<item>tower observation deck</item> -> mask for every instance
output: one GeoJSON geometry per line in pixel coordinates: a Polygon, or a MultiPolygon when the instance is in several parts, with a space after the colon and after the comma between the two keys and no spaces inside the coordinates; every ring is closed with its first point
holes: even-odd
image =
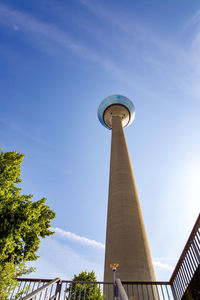
{"type": "Polygon", "coordinates": [[[149,247],[143,219],[135,182],[130,160],[123,128],[131,124],[135,116],[135,109],[133,103],[126,97],[119,95],[114,95],[106,98],[102,101],[98,109],[98,117],[101,124],[112,131],[111,152],[109,187],[107,219],[106,241],[104,275],[104,282],[113,281],[113,275],[110,269],[110,264],[115,263],[119,263],[119,268],[117,272],[118,277],[124,281],[155,281],[154,271],[149,247]]]}

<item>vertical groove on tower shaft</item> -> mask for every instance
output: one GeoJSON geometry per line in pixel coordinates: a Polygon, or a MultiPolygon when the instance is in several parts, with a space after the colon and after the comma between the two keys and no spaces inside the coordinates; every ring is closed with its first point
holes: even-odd
{"type": "Polygon", "coordinates": [[[113,275],[109,265],[112,263],[119,263],[119,268],[117,272],[117,277],[125,281],[154,281],[155,279],[151,256],[148,243],[136,187],[130,161],[123,128],[121,118],[117,116],[113,116],[112,121],[112,132],[111,153],[110,170],[109,189],[108,206],[107,223],[106,246],[105,260],[104,281],[113,281],[113,275]]]}

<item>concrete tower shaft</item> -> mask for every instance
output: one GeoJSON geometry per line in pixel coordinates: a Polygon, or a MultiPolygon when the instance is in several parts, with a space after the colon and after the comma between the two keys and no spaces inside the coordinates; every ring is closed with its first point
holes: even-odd
{"type": "Polygon", "coordinates": [[[113,275],[109,266],[112,263],[119,263],[119,268],[116,276],[125,281],[154,281],[155,279],[154,271],[146,233],[141,210],[136,187],[131,165],[127,146],[123,128],[123,120],[121,115],[117,116],[116,113],[112,118],[112,131],[111,154],[110,169],[109,190],[108,205],[107,222],[106,245],[105,259],[104,280],[106,282],[113,280],[113,275]]]}

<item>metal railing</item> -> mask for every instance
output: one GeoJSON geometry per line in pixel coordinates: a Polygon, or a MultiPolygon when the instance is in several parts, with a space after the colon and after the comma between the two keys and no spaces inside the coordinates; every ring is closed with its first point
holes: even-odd
{"type": "Polygon", "coordinates": [[[114,296],[117,296],[114,298],[125,300],[124,295],[125,291],[128,299],[135,300],[172,300],[174,299],[172,291],[169,282],[122,282],[118,278],[116,281],[116,288],[113,282],[84,282],[62,281],[62,289],[66,293],[61,292],[61,299],[66,299],[70,300],[77,299],[82,299],[84,300],[89,299],[93,300],[102,299],[113,299],[114,296]],[[122,289],[124,292],[122,293],[122,289]]]}
{"type": "Polygon", "coordinates": [[[127,282],[123,281],[122,283],[127,295],[129,299],[136,300],[170,300],[174,299],[175,300],[171,286],[169,282],[162,281],[150,282],[140,282],[142,281],[136,282],[127,282]]]}
{"type": "Polygon", "coordinates": [[[16,279],[18,280],[18,284],[9,294],[8,300],[13,300],[17,299],[25,300],[32,299],[36,300],[49,299],[54,299],[58,300],[60,295],[61,281],[59,278],[54,279],[54,280],[50,279],[24,278],[19,278],[21,279],[16,279]]]}
{"type": "Polygon", "coordinates": [[[57,278],[53,280],[36,289],[31,292],[29,291],[27,296],[21,297],[21,300],[29,300],[34,299],[34,300],[43,298],[46,299],[50,299],[52,300],[59,299],[60,294],[61,284],[60,285],[61,280],[58,278],[57,278]]]}
{"type": "Polygon", "coordinates": [[[114,286],[113,282],[98,282],[100,281],[95,282],[85,281],[87,282],[79,281],[71,281],[63,280],[62,283],[61,298],[59,299],[64,300],[78,300],[82,299],[87,300],[102,300],[105,298],[105,294],[107,299],[113,299],[113,294],[114,286]]]}
{"type": "MultiPolygon", "coordinates": [[[[200,276],[196,273],[199,272],[200,264],[200,215],[199,215],[191,233],[185,246],[177,264],[171,277],[170,282],[172,289],[177,300],[182,299],[183,296],[189,291],[192,281],[195,276],[200,276]]],[[[200,287],[198,292],[200,293],[200,287]]],[[[194,299],[198,299],[197,298],[193,297],[194,299]]],[[[199,300],[200,298],[200,294],[199,295],[199,300]]]]}
{"type": "Polygon", "coordinates": [[[96,300],[113,299],[114,296],[117,296],[114,298],[125,300],[127,299],[134,300],[174,300],[172,290],[169,282],[122,282],[117,278],[115,286],[113,282],[96,282],[70,281],[64,280],[59,283],[59,279],[54,280],[36,279],[31,279],[25,278],[23,279],[19,279],[19,286],[17,290],[13,293],[9,299],[15,299],[15,295],[18,293],[23,292],[22,297],[18,299],[25,300],[33,299],[48,300],[52,299],[61,300],[96,300]],[[125,299],[124,297],[124,291],[128,297],[125,299]],[[119,280],[121,283],[120,285],[119,280]]]}
{"type": "Polygon", "coordinates": [[[200,299],[200,289],[199,285],[200,279],[200,215],[199,215],[184,249],[176,266],[169,282],[120,282],[120,280],[116,280],[116,285],[112,282],[89,282],[73,281],[54,279],[36,279],[24,278],[18,279],[18,287],[11,291],[8,300],[18,299],[26,300],[30,299],[35,300],[39,299],[42,300],[78,300],[82,299],[87,300],[94,300],[113,299],[113,298],[125,300],[125,292],[129,300],[171,300],[200,299]],[[188,292],[190,296],[188,297],[188,292]]]}

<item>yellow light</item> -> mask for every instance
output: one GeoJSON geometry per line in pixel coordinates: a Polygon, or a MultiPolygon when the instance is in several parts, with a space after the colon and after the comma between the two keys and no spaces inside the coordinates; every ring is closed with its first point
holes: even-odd
{"type": "Polygon", "coordinates": [[[111,265],[110,263],[110,268],[113,269],[114,268],[118,268],[119,266],[119,264],[117,263],[112,263],[111,265]]]}

